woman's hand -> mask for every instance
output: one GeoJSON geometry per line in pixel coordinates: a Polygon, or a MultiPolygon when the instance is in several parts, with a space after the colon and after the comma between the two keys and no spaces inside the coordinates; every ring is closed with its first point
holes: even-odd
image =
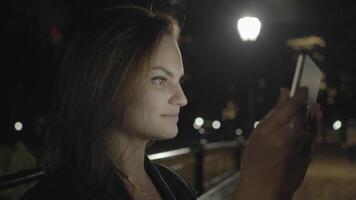
{"type": "Polygon", "coordinates": [[[307,122],[306,113],[306,109],[307,89],[300,89],[293,98],[289,98],[289,91],[286,89],[282,89],[278,102],[274,108],[259,124],[254,130],[250,138],[249,143],[245,150],[242,162],[242,168],[240,180],[235,192],[234,199],[239,200],[249,199],[247,200],[261,199],[265,200],[272,199],[291,199],[294,193],[303,181],[307,168],[310,162],[310,151],[306,154],[304,149],[308,149],[310,144],[310,134],[304,128],[307,122]]]}

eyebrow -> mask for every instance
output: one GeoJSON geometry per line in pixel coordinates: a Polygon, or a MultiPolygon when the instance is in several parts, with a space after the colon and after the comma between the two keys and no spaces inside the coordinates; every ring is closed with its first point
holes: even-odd
{"type": "MultiPolygon", "coordinates": [[[[152,70],[160,70],[167,74],[168,76],[173,77],[174,77],[173,73],[165,68],[166,67],[160,66],[155,66],[150,69],[152,70]]],[[[185,75],[183,73],[182,76],[181,75],[180,80],[183,79],[184,79],[185,75]]]]}

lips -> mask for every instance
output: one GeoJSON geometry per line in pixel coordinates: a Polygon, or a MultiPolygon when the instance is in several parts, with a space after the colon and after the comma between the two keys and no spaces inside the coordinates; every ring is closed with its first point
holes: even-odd
{"type": "Polygon", "coordinates": [[[179,115],[179,113],[172,113],[170,114],[163,114],[160,116],[169,117],[178,117],[179,115]]]}
{"type": "Polygon", "coordinates": [[[171,113],[167,114],[163,114],[160,116],[167,118],[167,119],[171,119],[177,121],[178,121],[179,117],[179,113],[171,113]]]}
{"type": "Polygon", "coordinates": [[[178,117],[180,112],[181,111],[177,110],[173,109],[175,110],[167,110],[167,113],[161,114],[161,116],[165,116],[178,117]]]}

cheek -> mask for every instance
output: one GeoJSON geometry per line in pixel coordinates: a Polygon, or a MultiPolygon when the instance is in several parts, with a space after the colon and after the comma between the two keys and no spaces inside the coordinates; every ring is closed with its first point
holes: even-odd
{"type": "Polygon", "coordinates": [[[158,91],[152,91],[148,93],[147,93],[144,95],[142,104],[143,106],[143,110],[145,111],[145,115],[149,114],[153,114],[155,113],[160,114],[158,113],[163,114],[164,108],[167,107],[168,103],[168,95],[166,95],[162,92],[158,91]]]}
{"type": "Polygon", "coordinates": [[[157,93],[159,94],[152,93],[152,95],[147,95],[144,102],[143,103],[144,107],[143,112],[143,121],[142,121],[144,125],[146,130],[149,130],[155,133],[150,133],[153,134],[162,134],[162,133],[167,131],[165,127],[166,126],[171,126],[171,123],[167,123],[166,119],[161,116],[163,114],[170,112],[169,107],[169,102],[168,104],[169,96],[167,95],[162,95],[162,93],[157,93]]]}
{"type": "Polygon", "coordinates": [[[154,90],[150,89],[143,93],[142,98],[134,105],[131,113],[130,114],[134,117],[130,120],[136,133],[146,138],[155,139],[165,139],[175,137],[177,130],[176,124],[172,123],[160,115],[164,114],[169,112],[169,95],[161,90],[154,90]]]}

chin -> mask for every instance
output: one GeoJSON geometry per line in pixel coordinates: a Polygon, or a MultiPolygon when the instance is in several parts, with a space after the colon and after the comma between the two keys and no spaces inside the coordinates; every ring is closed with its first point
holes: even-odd
{"type": "Polygon", "coordinates": [[[176,137],[178,133],[178,128],[176,127],[174,128],[173,128],[168,129],[159,131],[155,132],[157,133],[154,137],[155,140],[167,140],[172,139],[176,137]]]}
{"type": "Polygon", "coordinates": [[[166,133],[163,135],[157,136],[156,140],[167,140],[175,138],[177,135],[177,133],[175,132],[173,133],[166,133]]]}

